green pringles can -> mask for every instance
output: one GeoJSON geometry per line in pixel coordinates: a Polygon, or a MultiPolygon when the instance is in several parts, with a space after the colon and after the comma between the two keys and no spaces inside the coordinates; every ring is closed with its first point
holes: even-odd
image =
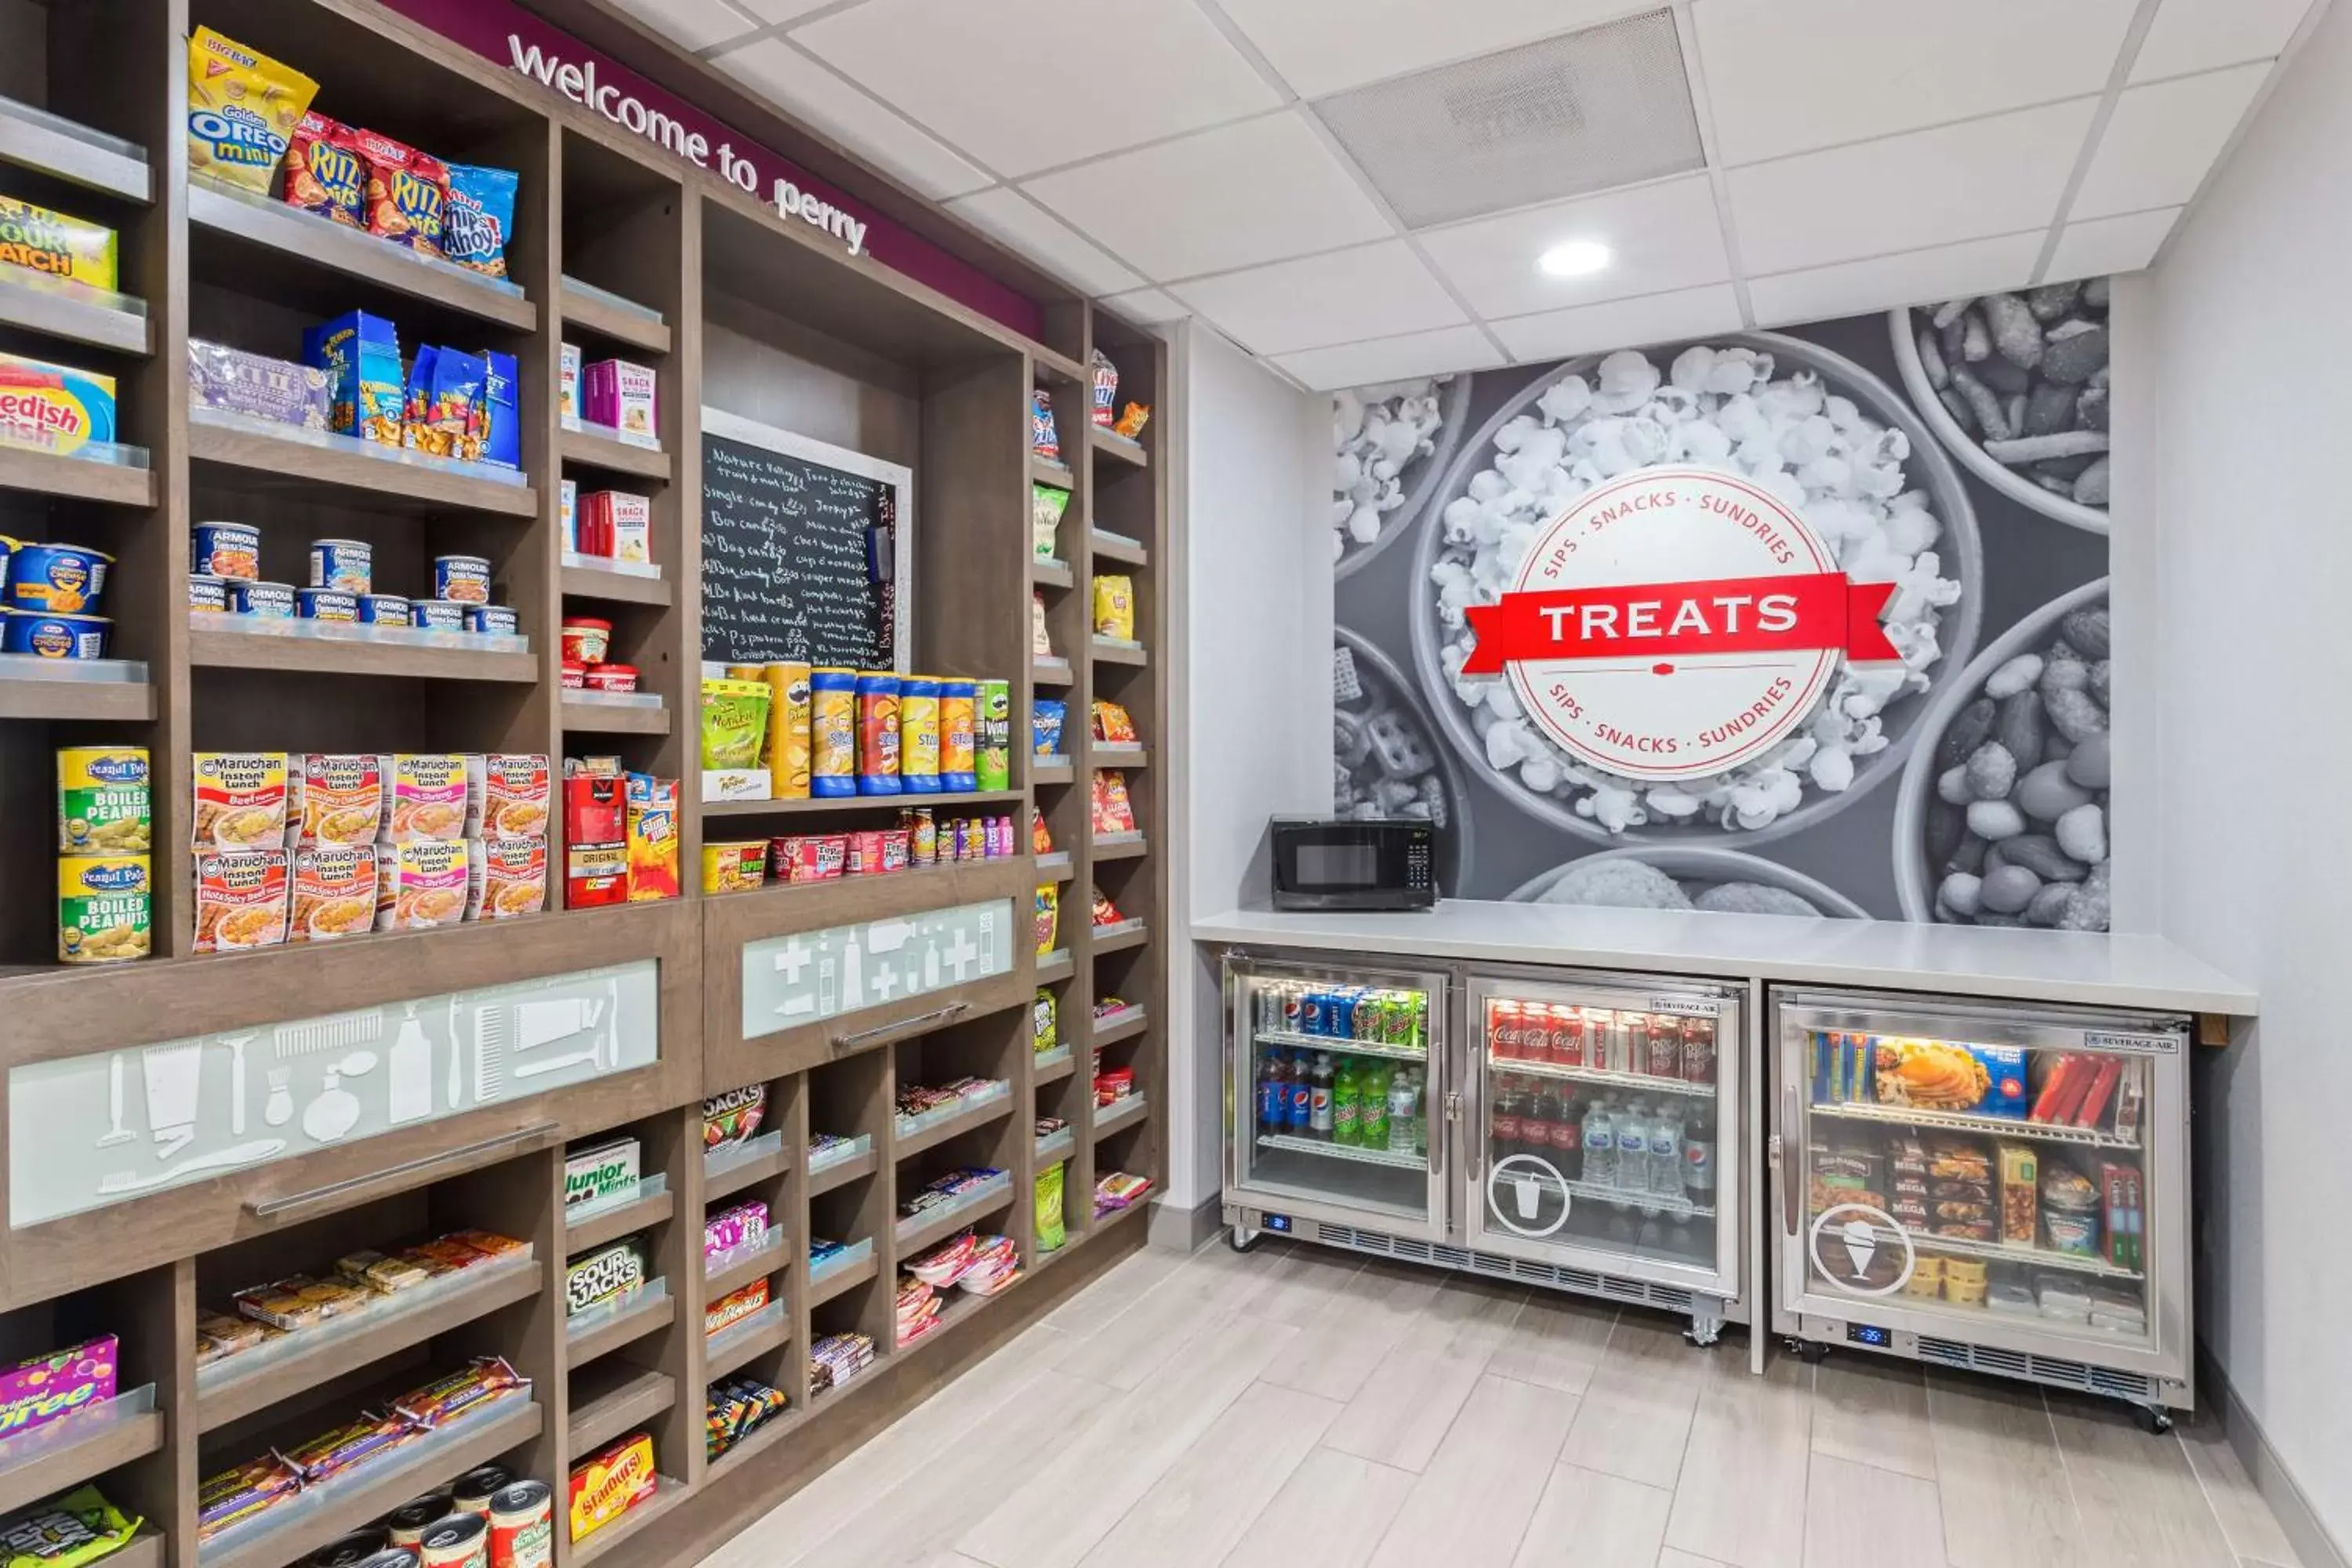
{"type": "Polygon", "coordinates": [[[1009,681],[1003,679],[982,679],[976,682],[977,775],[977,788],[982,792],[1011,789],[1012,726],[1009,681]]]}

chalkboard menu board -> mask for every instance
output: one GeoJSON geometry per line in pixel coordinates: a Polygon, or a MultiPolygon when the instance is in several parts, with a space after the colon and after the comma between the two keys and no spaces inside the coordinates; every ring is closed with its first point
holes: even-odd
{"type": "Polygon", "coordinates": [[[702,539],[703,656],[705,661],[742,664],[795,661],[864,669],[906,668],[894,613],[904,582],[904,526],[912,480],[908,469],[707,408],[703,412],[702,539]]]}

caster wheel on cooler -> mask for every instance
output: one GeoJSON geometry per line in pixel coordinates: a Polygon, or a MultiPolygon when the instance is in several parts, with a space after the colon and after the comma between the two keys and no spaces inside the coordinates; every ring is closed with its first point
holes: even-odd
{"type": "Polygon", "coordinates": [[[1798,1352],[1802,1362],[1808,1365],[1818,1366],[1825,1361],[1829,1352],[1829,1347],[1821,1343],[1811,1342],[1802,1342],[1798,1348],[1798,1352]]]}
{"type": "Polygon", "coordinates": [[[2134,1410],[2135,1420],[2142,1430],[2152,1436],[2161,1436],[2170,1432],[2174,1426],[2174,1421],[2168,1408],[2160,1406],[2135,1405],[2134,1410]]]}
{"type": "Polygon", "coordinates": [[[1227,1238],[1230,1248],[1237,1254],[1245,1254],[1253,1250],[1265,1233],[1237,1226],[1229,1227],[1227,1238]]]}

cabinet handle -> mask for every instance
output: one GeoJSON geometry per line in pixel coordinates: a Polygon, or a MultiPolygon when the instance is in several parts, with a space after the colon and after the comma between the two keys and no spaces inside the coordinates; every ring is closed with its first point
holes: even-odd
{"type": "Polygon", "coordinates": [[[1800,1227],[1798,1177],[1801,1173],[1792,1171],[1787,1152],[1789,1139],[1796,1135],[1800,1126],[1797,1093],[1793,1086],[1783,1089],[1783,1128],[1773,1134],[1771,1143],[1777,1156],[1777,1180],[1780,1183],[1785,1235],[1796,1236],[1800,1227]]]}
{"type": "Polygon", "coordinates": [[[370,1173],[282,1197],[249,1202],[244,1206],[256,1219],[275,1221],[296,1211],[330,1203],[396,1178],[412,1176],[499,1150],[539,1143],[561,1131],[561,1122],[547,1121],[488,1140],[407,1162],[370,1173]]]}
{"type": "Polygon", "coordinates": [[[831,1042],[831,1050],[837,1056],[858,1048],[865,1043],[902,1031],[947,1021],[970,1011],[970,1003],[959,1002],[921,1015],[856,1032],[835,1036],[831,1042]]]}

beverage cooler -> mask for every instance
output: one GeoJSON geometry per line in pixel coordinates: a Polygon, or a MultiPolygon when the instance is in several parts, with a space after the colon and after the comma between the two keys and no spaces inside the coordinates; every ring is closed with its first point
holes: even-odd
{"type": "Polygon", "coordinates": [[[1224,965],[1231,1106],[1225,1216],[1241,1246],[1260,1230],[1676,1311],[1691,1317],[1693,1339],[1712,1343],[1726,1319],[1746,1321],[1742,1172],[1744,987],[1551,970],[1336,967],[1228,953],[1224,965]]]}
{"type": "Polygon", "coordinates": [[[2192,1403],[2186,1017],[1803,992],[1774,993],[1775,1129],[1769,1148],[1778,1259],[1774,1331],[1799,1339],[1811,1356],[1837,1343],[2128,1400],[2153,1429],[2192,1403]]]}

